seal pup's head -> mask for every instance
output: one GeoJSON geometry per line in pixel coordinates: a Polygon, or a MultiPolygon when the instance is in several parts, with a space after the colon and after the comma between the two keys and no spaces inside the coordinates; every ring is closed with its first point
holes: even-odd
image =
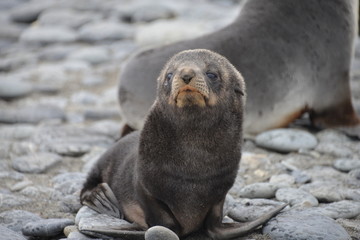
{"type": "Polygon", "coordinates": [[[230,62],[224,57],[214,52],[203,49],[196,49],[183,51],[173,56],[167,63],[162,70],[158,79],[157,102],[169,105],[164,107],[175,110],[179,110],[183,112],[195,110],[198,112],[220,107],[229,110],[225,107],[237,105],[238,109],[243,109],[245,90],[245,85],[242,76],[230,62]]]}

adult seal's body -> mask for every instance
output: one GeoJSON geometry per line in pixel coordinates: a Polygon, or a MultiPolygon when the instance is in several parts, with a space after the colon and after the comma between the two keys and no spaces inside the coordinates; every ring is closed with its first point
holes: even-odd
{"type": "Polygon", "coordinates": [[[344,127],[349,133],[360,136],[359,121],[352,104],[349,83],[350,62],[352,58],[357,25],[357,19],[358,0],[303,0],[299,1],[283,0],[279,1],[271,0],[249,0],[244,5],[239,15],[233,23],[218,31],[196,39],[181,42],[141,52],[133,57],[124,68],[120,76],[119,97],[122,112],[129,126],[135,129],[140,129],[143,125],[144,119],[155,97],[154,80],[168,58],[178,51],[197,48],[209,49],[219,53],[227,58],[242,74],[246,82],[248,95],[244,125],[244,131],[248,133],[256,133],[273,128],[284,127],[305,112],[309,112],[310,118],[314,125],[320,127],[344,127]]]}
{"type": "MultiPolygon", "coordinates": [[[[202,229],[213,239],[228,239],[245,234],[265,222],[285,206],[278,207],[265,216],[247,224],[222,224],[223,205],[227,192],[233,184],[237,173],[241,156],[242,126],[245,87],[241,74],[223,57],[207,50],[189,50],[175,55],[165,66],[158,79],[157,96],[141,132],[137,131],[126,136],[114,145],[98,162],[90,174],[81,193],[81,202],[98,211],[123,218],[134,224],[116,230],[112,229],[112,233],[128,233],[130,229],[135,234],[140,233],[133,230],[144,230],[152,226],[161,225],[173,230],[178,236],[182,237],[202,229]]],[[[109,234],[110,230],[98,229],[109,234]]]]}

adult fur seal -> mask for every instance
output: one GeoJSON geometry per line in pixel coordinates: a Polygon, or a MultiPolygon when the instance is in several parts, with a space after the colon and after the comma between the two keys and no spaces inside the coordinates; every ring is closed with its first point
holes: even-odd
{"type": "Polygon", "coordinates": [[[307,111],[314,125],[321,128],[334,127],[342,127],[350,134],[360,136],[359,118],[353,108],[349,83],[350,68],[357,28],[357,18],[358,0],[303,0],[299,1],[285,0],[278,1],[272,0],[249,0],[244,5],[239,15],[232,24],[216,32],[192,40],[184,41],[141,52],[130,60],[122,71],[120,78],[119,93],[119,100],[124,117],[131,128],[138,129],[142,127],[146,115],[155,97],[154,79],[167,59],[175,53],[186,49],[203,48],[215,51],[224,56],[242,73],[246,82],[248,95],[244,125],[244,131],[248,133],[258,133],[264,130],[286,126],[307,111]]]}
{"type": "MultiPolygon", "coordinates": [[[[189,50],[177,54],[165,65],[158,79],[157,96],[141,132],[137,131],[126,136],[119,141],[102,156],[88,177],[81,194],[81,202],[98,211],[126,219],[135,224],[110,231],[115,233],[133,230],[144,230],[152,226],[160,225],[169,228],[182,237],[202,229],[213,239],[228,239],[243,235],[265,222],[286,206],[278,207],[261,218],[245,225],[240,223],[222,224],[223,205],[227,192],[233,184],[237,173],[241,156],[242,134],[242,126],[245,86],[241,74],[222,56],[207,50],[189,50]]],[[[109,229],[99,229],[96,231],[109,233],[109,229]]]]}

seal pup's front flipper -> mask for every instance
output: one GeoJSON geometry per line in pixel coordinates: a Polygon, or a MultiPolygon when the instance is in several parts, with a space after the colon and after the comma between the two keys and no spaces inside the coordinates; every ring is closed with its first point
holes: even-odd
{"type": "Polygon", "coordinates": [[[206,229],[207,235],[214,239],[232,239],[238,237],[244,236],[244,235],[248,234],[261,225],[265,223],[275,216],[288,205],[287,203],[277,207],[259,218],[253,221],[244,223],[234,222],[236,223],[222,223],[222,209],[223,203],[219,203],[218,205],[214,206],[212,210],[208,216],[206,223],[206,229]]]}
{"type": "Polygon", "coordinates": [[[123,219],[123,214],[120,210],[119,206],[118,201],[113,192],[107,183],[100,183],[102,184],[98,184],[95,188],[90,191],[85,191],[82,195],[82,203],[97,212],[109,215],[118,218],[123,219]]]}

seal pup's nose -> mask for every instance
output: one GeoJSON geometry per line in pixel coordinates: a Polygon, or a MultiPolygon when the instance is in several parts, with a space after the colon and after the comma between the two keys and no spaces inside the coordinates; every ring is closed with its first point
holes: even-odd
{"type": "Polygon", "coordinates": [[[182,70],[180,75],[182,80],[187,84],[191,81],[191,79],[195,77],[195,72],[191,69],[184,69],[182,70]]]}

